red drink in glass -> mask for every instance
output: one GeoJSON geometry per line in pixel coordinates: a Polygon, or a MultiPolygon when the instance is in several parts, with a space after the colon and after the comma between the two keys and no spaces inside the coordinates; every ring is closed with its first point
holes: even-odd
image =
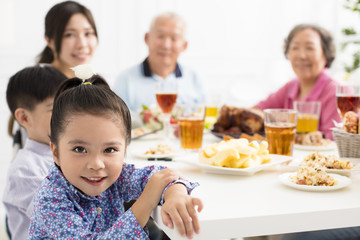
{"type": "Polygon", "coordinates": [[[349,111],[353,111],[356,113],[357,113],[360,106],[360,97],[356,96],[337,96],[337,105],[340,112],[342,118],[343,118],[345,113],[349,111]]]}
{"type": "Polygon", "coordinates": [[[170,114],[176,102],[177,96],[177,94],[175,93],[158,93],[157,92],[156,97],[158,104],[163,112],[163,113],[168,114],[170,114]]]}

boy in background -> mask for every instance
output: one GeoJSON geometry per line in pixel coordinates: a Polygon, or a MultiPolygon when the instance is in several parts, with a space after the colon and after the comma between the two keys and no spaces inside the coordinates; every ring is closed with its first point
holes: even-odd
{"type": "Polygon", "coordinates": [[[25,128],[28,135],[23,149],[19,150],[11,164],[8,171],[7,181],[4,193],[3,200],[6,209],[8,233],[11,234],[11,239],[27,239],[30,222],[30,218],[33,208],[33,199],[42,181],[47,174],[49,168],[54,162],[49,144],[50,126],[50,122],[53,104],[54,96],[59,85],[66,79],[65,75],[50,65],[43,64],[30,67],[28,67],[18,72],[10,78],[7,88],[6,97],[9,108],[14,118],[21,126],[25,128]]]}

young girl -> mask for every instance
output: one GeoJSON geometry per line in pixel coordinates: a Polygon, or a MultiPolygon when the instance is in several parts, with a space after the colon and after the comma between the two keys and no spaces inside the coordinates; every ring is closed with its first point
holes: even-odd
{"type": "Polygon", "coordinates": [[[161,213],[164,224],[172,228],[175,224],[181,235],[191,238],[194,232],[199,233],[199,223],[195,207],[196,205],[200,212],[203,206],[201,200],[188,195],[197,185],[181,179],[175,171],[158,166],[149,166],[139,170],[132,165],[123,162],[127,146],[130,142],[131,126],[131,120],[129,111],[125,103],[114,93],[110,90],[106,82],[100,77],[96,75],[84,82],[77,78],[68,79],[59,89],[55,99],[51,121],[51,147],[55,161],[55,165],[49,169],[49,174],[42,184],[34,202],[34,210],[29,231],[29,239],[66,239],[148,239],[145,226],[153,209],[160,203],[162,207],[161,213]],[[128,211],[124,212],[123,201],[138,199],[128,211]]]}

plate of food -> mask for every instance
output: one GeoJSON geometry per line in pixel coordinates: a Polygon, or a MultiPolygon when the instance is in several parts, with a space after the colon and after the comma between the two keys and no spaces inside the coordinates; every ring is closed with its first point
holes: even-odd
{"type": "Polygon", "coordinates": [[[213,135],[221,139],[225,138],[224,137],[224,136],[228,136],[232,138],[239,138],[242,133],[241,132],[239,133],[229,133],[221,132],[217,132],[213,129],[209,132],[213,135]]]}
{"type": "Polygon", "coordinates": [[[133,140],[146,136],[153,134],[159,131],[160,130],[161,130],[161,128],[159,129],[150,129],[143,127],[139,127],[141,128],[136,128],[131,130],[131,139],[133,140]]]}
{"type": "Polygon", "coordinates": [[[291,168],[291,166],[296,169],[309,167],[316,168],[323,168],[326,172],[338,174],[346,176],[350,176],[352,172],[360,172],[360,159],[348,158],[340,158],[335,155],[331,154],[326,154],[318,152],[313,152],[315,153],[311,153],[302,159],[296,158],[288,164],[291,168]]]}
{"type": "Polygon", "coordinates": [[[316,191],[320,192],[327,191],[332,191],[347,187],[352,182],[350,178],[336,174],[327,173],[321,169],[313,168],[304,168],[298,170],[297,172],[285,173],[281,174],[278,178],[281,183],[289,187],[304,191],[316,191]]]}
{"type": "Polygon", "coordinates": [[[320,131],[315,131],[305,134],[298,134],[296,135],[294,149],[306,151],[327,151],[336,150],[337,147],[335,142],[328,139],[325,139],[323,135],[320,131]]]}
{"type": "Polygon", "coordinates": [[[291,161],[292,157],[286,156],[269,154],[268,145],[267,141],[249,141],[243,138],[238,139],[230,139],[226,141],[222,141],[204,146],[197,154],[198,162],[192,160],[192,165],[195,162],[196,166],[209,173],[237,175],[252,175],[257,172],[271,166],[291,161]]]}
{"type": "Polygon", "coordinates": [[[204,171],[208,173],[220,174],[233,175],[242,175],[249,176],[255,174],[255,173],[275,165],[284,163],[288,162],[292,160],[292,158],[293,157],[280,155],[270,154],[270,158],[271,158],[270,162],[264,163],[265,164],[256,165],[245,168],[238,168],[224,167],[211,165],[204,163],[199,162],[195,162],[195,165],[204,171]]]}
{"type": "Polygon", "coordinates": [[[143,159],[154,160],[158,159],[163,160],[168,160],[173,158],[178,155],[178,153],[175,149],[175,148],[164,143],[160,143],[155,146],[146,147],[146,148],[134,151],[131,152],[133,156],[143,159]]]}
{"type": "Polygon", "coordinates": [[[239,138],[244,133],[251,136],[257,133],[257,134],[261,135],[264,131],[264,117],[262,111],[257,109],[247,108],[240,108],[233,106],[229,106],[225,105],[221,107],[219,112],[219,116],[212,130],[212,134],[222,139],[225,136],[230,136],[234,138],[239,138]]]}
{"type": "Polygon", "coordinates": [[[216,132],[213,130],[211,130],[211,134],[221,139],[225,139],[223,140],[234,138],[245,138],[251,141],[257,140],[258,141],[266,140],[265,135],[264,133],[253,133],[235,132],[216,132]]]}

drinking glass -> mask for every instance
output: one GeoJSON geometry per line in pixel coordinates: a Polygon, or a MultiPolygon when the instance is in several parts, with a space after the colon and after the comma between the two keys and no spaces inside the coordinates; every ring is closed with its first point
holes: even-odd
{"type": "Polygon", "coordinates": [[[342,118],[343,118],[345,113],[349,111],[353,111],[356,113],[358,112],[360,105],[360,87],[358,86],[344,85],[340,85],[336,87],[336,95],[337,101],[338,111],[341,117],[342,118]]]}
{"type": "Polygon", "coordinates": [[[210,94],[207,99],[206,105],[205,116],[205,128],[208,129],[212,129],[213,127],[213,126],[217,120],[218,116],[218,108],[220,100],[220,95],[218,94],[210,94]]]}
{"type": "Polygon", "coordinates": [[[292,156],[295,139],[296,128],[297,122],[297,114],[296,110],[290,109],[265,109],[264,112],[265,120],[264,118],[265,126],[265,130],[266,136],[269,146],[269,153],[274,154],[278,154],[283,155],[292,156]]]}
{"type": "Polygon", "coordinates": [[[319,101],[295,101],[293,104],[294,110],[296,110],[298,115],[297,120],[297,134],[306,134],[310,132],[318,131],[318,127],[321,110],[321,102],[319,101]]]}
{"type": "Polygon", "coordinates": [[[172,134],[171,135],[171,130],[170,121],[171,113],[173,109],[177,99],[177,83],[173,81],[161,80],[157,82],[155,92],[156,90],[156,99],[159,106],[162,112],[162,122],[163,120],[165,138],[169,139],[172,134]]]}
{"type": "Polygon", "coordinates": [[[202,145],[203,133],[204,129],[205,109],[205,105],[198,104],[196,105],[184,105],[180,106],[178,114],[179,118],[179,135],[182,149],[192,150],[196,150],[200,149],[202,145]]]}

